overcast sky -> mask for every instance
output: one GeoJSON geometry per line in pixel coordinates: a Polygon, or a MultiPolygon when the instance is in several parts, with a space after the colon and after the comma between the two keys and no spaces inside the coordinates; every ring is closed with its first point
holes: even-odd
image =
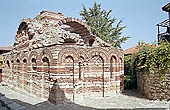
{"type": "MultiPolygon", "coordinates": [[[[117,21],[123,19],[123,21],[122,26],[126,26],[127,28],[123,31],[123,35],[127,35],[131,37],[130,39],[125,42],[127,43],[122,44],[122,48],[125,49],[134,46],[140,41],[151,43],[156,41],[157,29],[156,24],[168,18],[168,14],[164,12],[161,10],[162,6],[163,6],[169,2],[169,0],[96,0],[97,3],[101,3],[102,7],[102,8],[107,10],[112,9],[112,11],[111,16],[117,18],[117,21]]],[[[39,14],[42,10],[46,10],[56,12],[61,12],[66,17],[72,17],[81,18],[79,14],[82,9],[82,7],[83,3],[86,7],[91,7],[94,3],[95,0],[1,0],[0,5],[0,46],[4,46],[13,45],[14,39],[18,25],[19,21],[23,19],[24,18],[32,18],[39,14]]]]}

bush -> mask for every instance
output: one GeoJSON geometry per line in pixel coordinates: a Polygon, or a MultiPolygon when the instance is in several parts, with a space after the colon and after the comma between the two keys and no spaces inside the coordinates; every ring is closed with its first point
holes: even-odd
{"type": "Polygon", "coordinates": [[[141,46],[139,50],[135,55],[135,61],[137,65],[137,70],[140,71],[146,71],[150,73],[152,73],[156,70],[158,70],[158,72],[162,75],[163,75],[167,72],[165,71],[170,71],[170,43],[161,43],[161,44],[157,46],[154,44],[150,45],[146,44],[141,46]]]}
{"type": "Polygon", "coordinates": [[[139,47],[139,51],[132,55],[125,56],[125,62],[124,60],[125,68],[125,76],[124,81],[125,89],[132,89],[136,88],[137,82],[136,76],[137,72],[141,71],[143,72],[150,73],[154,73],[155,70],[157,70],[160,74],[161,79],[163,79],[164,75],[170,71],[170,43],[164,42],[159,45],[153,44],[144,44],[139,47]]]}
{"type": "Polygon", "coordinates": [[[137,89],[137,80],[135,75],[126,75],[124,78],[124,87],[125,91],[127,89],[137,89]]]}

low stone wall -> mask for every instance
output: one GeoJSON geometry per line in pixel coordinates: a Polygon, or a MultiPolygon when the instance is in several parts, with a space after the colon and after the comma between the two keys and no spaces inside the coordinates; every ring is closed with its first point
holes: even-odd
{"type": "Polygon", "coordinates": [[[158,100],[156,99],[163,100],[170,100],[170,73],[167,73],[164,78],[163,81],[161,78],[159,73],[158,72],[152,73],[154,74],[149,73],[139,72],[137,75],[137,87],[139,91],[145,95],[148,99],[153,100],[158,100]]]}

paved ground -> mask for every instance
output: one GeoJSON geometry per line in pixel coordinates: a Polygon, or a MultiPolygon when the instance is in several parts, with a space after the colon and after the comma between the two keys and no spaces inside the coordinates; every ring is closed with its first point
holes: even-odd
{"type": "MultiPolygon", "coordinates": [[[[14,108],[16,108],[16,110],[22,109],[23,110],[83,110],[106,109],[113,109],[117,110],[128,109],[132,109],[145,110],[149,108],[152,108],[152,110],[170,110],[170,101],[151,101],[146,99],[136,91],[126,91],[125,94],[112,96],[113,97],[101,98],[89,98],[91,97],[81,98],[80,96],[80,100],[76,101],[75,103],[71,102],[64,102],[64,104],[60,104],[56,105],[52,104],[46,100],[43,100],[29,95],[21,92],[17,92],[10,89],[6,86],[1,86],[0,84],[0,91],[1,97],[0,95],[0,100],[4,100],[10,106],[14,108]]],[[[3,109],[0,108],[0,110],[5,110],[5,108],[3,109]]]]}
{"type": "Polygon", "coordinates": [[[127,109],[140,108],[170,108],[170,100],[169,102],[167,101],[157,101],[159,100],[154,101],[148,100],[143,96],[140,94],[135,90],[131,91],[125,91],[125,93],[124,94],[116,95],[111,97],[103,98],[96,98],[96,99],[88,97],[87,98],[80,100],[82,101],[77,102],[77,104],[87,106],[98,108],[118,108],[122,109],[129,108],[127,109]]]}
{"type": "Polygon", "coordinates": [[[8,108],[4,106],[2,102],[0,102],[0,110],[8,110],[8,108]]]}

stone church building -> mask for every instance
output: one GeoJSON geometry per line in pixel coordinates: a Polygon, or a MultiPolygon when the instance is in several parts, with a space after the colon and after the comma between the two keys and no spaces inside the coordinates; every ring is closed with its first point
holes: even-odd
{"type": "Polygon", "coordinates": [[[113,47],[109,44],[104,42],[98,37],[92,34],[90,28],[87,24],[80,20],[75,18],[70,18],[64,17],[61,13],[57,13],[46,11],[42,11],[39,15],[32,19],[28,18],[21,20],[18,26],[13,47],[11,51],[3,55],[4,59],[3,74],[3,82],[11,88],[15,90],[26,92],[37,97],[42,98],[48,99],[52,102],[56,103],[59,101],[66,99],[74,101],[77,97],[81,96],[85,97],[87,96],[102,97],[111,96],[112,94],[121,93],[123,90],[123,83],[124,69],[123,65],[124,55],[122,50],[113,47]]]}

